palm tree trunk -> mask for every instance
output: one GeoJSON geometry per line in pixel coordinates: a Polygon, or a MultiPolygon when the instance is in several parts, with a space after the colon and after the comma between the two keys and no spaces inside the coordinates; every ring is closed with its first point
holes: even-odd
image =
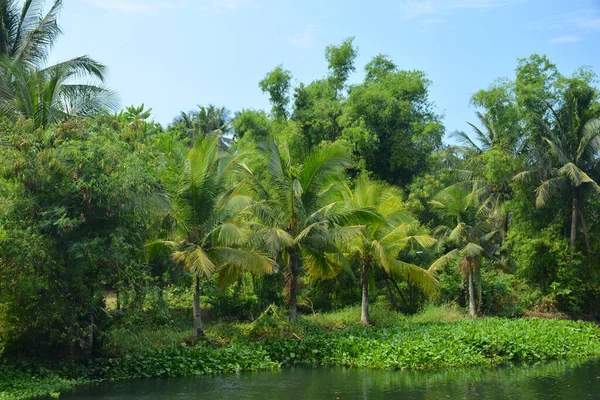
{"type": "Polygon", "coordinates": [[[366,324],[370,324],[369,307],[369,263],[364,259],[362,260],[361,279],[362,291],[361,314],[361,323],[366,324]]]}
{"type": "Polygon", "coordinates": [[[574,188],[572,192],[573,196],[572,203],[572,218],[571,223],[570,244],[570,248],[571,258],[572,258],[576,248],[577,223],[578,212],[579,208],[578,200],[579,190],[578,188],[574,188]]]}
{"type": "Polygon", "coordinates": [[[293,251],[288,253],[288,258],[290,278],[289,287],[289,308],[290,306],[289,315],[291,321],[296,321],[297,317],[297,300],[298,286],[299,264],[299,258],[296,252],[293,251]]]}
{"type": "Polygon", "coordinates": [[[478,314],[479,312],[481,307],[482,299],[482,282],[481,267],[481,263],[479,259],[476,259],[475,263],[473,264],[475,265],[474,278],[476,286],[476,310],[478,314]]]}
{"type": "Polygon", "coordinates": [[[193,333],[194,337],[199,338],[204,338],[204,333],[202,325],[201,315],[200,300],[200,287],[199,283],[200,279],[199,274],[195,274],[194,287],[193,313],[193,333]]]}
{"type": "Polygon", "coordinates": [[[472,266],[473,265],[469,265],[468,280],[468,286],[469,308],[469,312],[472,317],[475,317],[477,313],[476,306],[476,298],[474,284],[474,272],[472,266]]]}

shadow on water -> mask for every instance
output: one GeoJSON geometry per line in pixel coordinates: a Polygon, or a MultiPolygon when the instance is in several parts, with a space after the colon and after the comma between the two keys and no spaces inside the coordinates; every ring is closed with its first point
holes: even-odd
{"type": "Polygon", "coordinates": [[[570,360],[533,365],[515,365],[492,368],[451,369],[436,371],[385,371],[339,368],[295,368],[272,372],[243,373],[239,374],[180,378],[136,380],[106,383],[77,390],[60,397],[66,399],[97,400],[132,400],[169,399],[178,400],[207,399],[211,400],[230,399],[242,400],[251,399],[275,400],[280,399],[363,399],[367,400],[388,399],[418,400],[441,399],[591,399],[600,398],[600,360],[574,361],[570,360]]]}

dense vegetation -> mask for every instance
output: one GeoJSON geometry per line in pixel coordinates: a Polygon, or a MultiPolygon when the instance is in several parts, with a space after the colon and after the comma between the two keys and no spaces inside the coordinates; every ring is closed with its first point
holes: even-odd
{"type": "MultiPolygon", "coordinates": [[[[325,49],[328,71],[324,77],[292,87],[292,73],[278,65],[258,85],[271,101],[272,111],[245,109],[232,116],[224,107],[208,106],[182,113],[166,128],[150,119],[150,109],[132,106],[116,113],[111,92],[98,83],[78,84],[75,78],[89,77],[102,81],[105,66],[86,56],[52,66],[44,65],[49,48],[60,31],[55,20],[62,1],[57,0],[47,15],[42,14],[39,0],[18,5],[13,0],[0,3],[0,273],[0,358],[4,364],[35,361],[85,363],[87,372],[58,374],[37,371],[45,393],[74,384],[69,378],[123,378],[271,368],[296,362],[387,368],[420,368],[522,361],[599,354],[598,330],[590,323],[492,319],[458,321],[448,326],[407,321],[397,313],[414,314],[429,303],[468,309],[470,316],[555,316],[598,321],[600,290],[600,107],[596,75],[585,67],[566,77],[543,55],[519,59],[513,79],[500,79],[471,97],[476,110],[473,134],[453,132],[450,146],[442,141],[446,130],[427,93],[431,84],[424,72],[403,70],[383,54],[366,64],[362,83],[347,84],[358,51],[351,38],[325,49]],[[359,304],[352,315],[364,325],[329,328],[313,321],[320,314],[359,304]],[[136,336],[139,329],[163,333],[170,343],[156,335],[146,350],[120,351],[114,336],[136,336]],[[279,316],[263,333],[235,334],[237,324],[217,325],[205,331],[202,320],[240,322],[271,320],[265,309],[279,316]],[[196,340],[206,339],[225,347],[213,350],[196,340]],[[282,323],[280,307],[288,307],[290,322],[282,323]],[[375,303],[380,323],[368,307],[375,303]],[[169,368],[173,358],[187,361],[169,368]],[[192,331],[179,328],[187,320],[192,331]]],[[[21,381],[22,369],[4,369],[0,381],[21,381]]]]}

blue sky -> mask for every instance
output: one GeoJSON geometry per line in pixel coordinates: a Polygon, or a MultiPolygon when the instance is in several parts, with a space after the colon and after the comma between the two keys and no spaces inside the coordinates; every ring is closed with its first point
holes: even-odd
{"type": "Polygon", "coordinates": [[[308,82],[326,75],[325,45],[339,43],[348,36],[354,36],[360,51],[351,83],[362,80],[364,65],[378,53],[388,54],[401,69],[417,69],[425,71],[432,82],[431,97],[449,132],[459,129],[469,131],[466,121],[474,121],[474,110],[469,104],[470,95],[501,77],[512,77],[518,58],[535,53],[546,54],[566,75],[583,64],[600,74],[600,0],[374,0],[368,1],[334,0],[64,0],[64,7],[59,21],[64,33],[55,46],[49,61],[54,62],[87,53],[109,66],[108,84],[118,92],[122,106],[144,103],[152,108],[157,121],[166,124],[182,111],[211,103],[235,111],[245,108],[270,108],[267,97],[259,90],[258,83],[270,69],[279,64],[292,71],[295,82],[308,82]]]}

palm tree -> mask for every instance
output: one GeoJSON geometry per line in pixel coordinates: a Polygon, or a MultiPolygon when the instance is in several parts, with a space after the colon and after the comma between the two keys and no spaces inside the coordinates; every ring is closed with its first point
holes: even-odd
{"type": "Polygon", "coordinates": [[[388,274],[397,276],[403,279],[409,280],[419,286],[429,295],[434,295],[437,291],[437,280],[430,272],[417,266],[398,259],[399,253],[411,245],[416,244],[423,247],[429,247],[434,245],[436,241],[432,236],[420,234],[414,234],[417,223],[407,212],[402,201],[402,193],[400,189],[383,182],[372,181],[365,177],[357,179],[354,189],[345,184],[340,191],[339,195],[346,210],[353,211],[372,209],[381,217],[379,221],[374,221],[368,224],[359,234],[354,236],[345,246],[345,251],[359,261],[361,266],[361,281],[362,291],[361,314],[361,323],[370,324],[369,307],[369,274],[373,268],[381,268],[388,274]]]}
{"type": "Polygon", "coordinates": [[[536,189],[536,207],[544,207],[551,198],[570,190],[571,200],[571,215],[570,242],[571,256],[575,252],[578,226],[578,219],[583,223],[585,236],[589,248],[589,240],[581,202],[582,198],[588,187],[600,195],[600,187],[594,178],[600,175],[600,120],[596,101],[598,94],[596,89],[586,85],[580,86],[575,83],[567,88],[560,106],[556,110],[549,104],[547,105],[553,116],[553,120],[550,125],[546,125],[546,135],[543,139],[546,160],[540,168],[516,174],[515,179],[520,180],[541,178],[541,183],[536,189]]]}
{"type": "Polygon", "coordinates": [[[242,167],[239,161],[239,156],[235,157],[220,150],[218,134],[197,139],[193,148],[188,151],[183,164],[165,173],[165,181],[171,186],[173,213],[168,216],[174,228],[173,236],[163,240],[151,242],[148,246],[152,254],[166,247],[171,249],[173,259],[180,263],[194,275],[194,295],[193,310],[194,336],[200,338],[204,336],[200,311],[200,279],[209,277],[218,272],[224,282],[245,270],[257,274],[272,273],[276,266],[272,260],[253,246],[252,235],[247,223],[254,202],[245,183],[236,183],[235,176],[242,167]]]}
{"type": "Polygon", "coordinates": [[[50,66],[44,66],[51,48],[61,31],[57,23],[58,14],[62,6],[62,0],[54,0],[48,13],[43,14],[44,0],[25,0],[20,8],[16,0],[0,0],[0,115],[13,119],[22,116],[33,120],[36,128],[68,118],[74,115],[90,115],[104,108],[113,109],[117,107],[114,93],[101,85],[104,80],[105,66],[87,56],[82,56],[50,66]],[[90,80],[85,82],[78,81],[82,78],[90,80]]]}
{"type": "Polygon", "coordinates": [[[52,123],[59,122],[73,116],[81,116],[92,115],[103,109],[114,109],[117,105],[114,92],[93,81],[103,82],[105,66],[86,56],[76,58],[40,69],[18,61],[14,61],[5,56],[0,59],[0,114],[6,116],[10,119],[15,119],[20,116],[33,120],[35,127],[44,127],[52,123]],[[89,78],[85,84],[77,81],[81,78],[89,78]]]}
{"type": "Polygon", "coordinates": [[[6,56],[12,61],[24,63],[30,66],[39,66],[46,61],[49,51],[55,40],[61,32],[57,22],[58,14],[62,6],[62,0],[54,0],[50,10],[44,16],[43,11],[45,0],[25,0],[21,8],[16,0],[0,0],[0,56],[6,56]]]}
{"type": "Polygon", "coordinates": [[[495,263],[500,263],[496,256],[500,249],[497,243],[498,230],[494,221],[494,213],[492,209],[483,208],[479,205],[477,193],[472,190],[467,190],[462,183],[449,187],[440,193],[432,203],[437,208],[442,212],[444,217],[448,220],[449,224],[440,226],[435,230],[441,237],[441,242],[453,248],[439,258],[431,265],[430,270],[436,270],[444,267],[459,259],[463,279],[468,279],[468,290],[469,312],[471,316],[476,316],[481,297],[481,277],[480,270],[482,261],[485,257],[495,263]],[[478,287],[476,297],[475,288],[476,283],[478,287]]]}
{"type": "Polygon", "coordinates": [[[208,107],[198,106],[198,111],[190,111],[189,113],[181,112],[180,116],[174,119],[172,126],[183,126],[185,134],[188,138],[189,145],[193,145],[197,137],[203,137],[212,134],[218,134],[221,139],[220,145],[225,149],[231,145],[232,139],[232,127],[230,113],[224,106],[220,108],[210,104],[208,107]]]}
{"type": "Polygon", "coordinates": [[[360,229],[351,223],[368,218],[370,212],[343,212],[335,209],[335,202],[328,200],[336,184],[344,180],[344,169],[349,166],[350,162],[342,148],[336,145],[319,148],[309,154],[298,165],[292,162],[286,145],[281,153],[273,139],[259,145],[259,149],[266,158],[269,177],[269,183],[264,185],[254,177],[255,185],[261,188],[265,200],[262,207],[256,209],[255,214],[264,230],[264,242],[271,255],[278,255],[287,262],[286,285],[285,289],[289,302],[289,314],[292,321],[296,321],[297,311],[298,279],[303,269],[307,271],[309,277],[320,279],[333,277],[338,274],[343,263],[343,254],[335,245],[336,240],[355,233],[360,229]]]}
{"type": "Polygon", "coordinates": [[[478,154],[480,154],[491,148],[497,144],[498,137],[492,121],[490,117],[478,111],[476,115],[484,128],[478,128],[474,123],[467,122],[472,128],[475,133],[477,140],[480,144],[479,145],[467,134],[465,132],[459,131],[454,132],[453,134],[457,139],[459,141],[468,148],[474,151],[478,154]]]}

